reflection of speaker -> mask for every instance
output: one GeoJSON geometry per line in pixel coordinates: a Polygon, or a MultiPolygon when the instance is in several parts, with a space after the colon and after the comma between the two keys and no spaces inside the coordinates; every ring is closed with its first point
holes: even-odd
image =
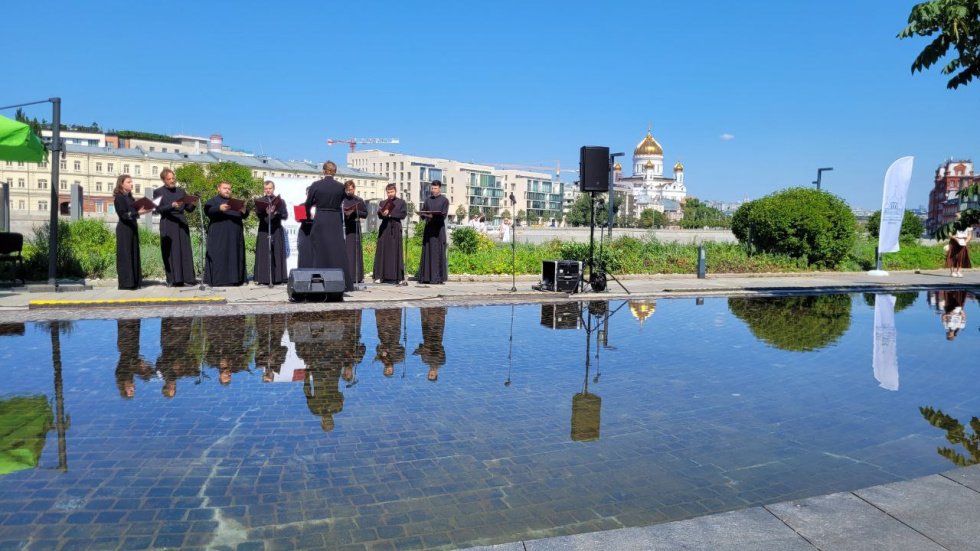
{"type": "Polygon", "coordinates": [[[345,288],[345,283],[343,270],[338,268],[321,269],[317,268],[298,268],[290,271],[287,283],[287,294],[290,301],[304,300],[321,300],[342,301],[345,288]]]}
{"type": "Polygon", "coordinates": [[[298,343],[339,342],[344,340],[344,325],[341,321],[335,320],[297,322],[292,324],[289,328],[289,337],[291,342],[298,343]]]}
{"type": "Polygon", "coordinates": [[[582,146],[580,153],[580,192],[609,192],[609,148],[597,146],[582,146]]]}
{"type": "Polygon", "coordinates": [[[575,441],[584,442],[598,440],[600,435],[600,421],[601,397],[587,392],[583,392],[573,395],[571,426],[571,439],[575,441]]]}
{"type": "Polygon", "coordinates": [[[541,325],[553,329],[578,329],[580,326],[580,305],[576,302],[568,302],[570,303],[548,304],[541,304],[541,325]]]}
{"type": "Polygon", "coordinates": [[[572,293],[577,292],[579,279],[582,273],[582,262],[569,260],[543,260],[542,267],[541,283],[539,287],[542,290],[572,293]]]}
{"type": "Polygon", "coordinates": [[[23,336],[25,333],[25,323],[0,323],[0,336],[23,336]]]}

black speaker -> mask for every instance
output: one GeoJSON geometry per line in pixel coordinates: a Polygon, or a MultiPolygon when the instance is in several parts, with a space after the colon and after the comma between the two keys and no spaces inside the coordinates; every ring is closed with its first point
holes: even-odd
{"type": "Polygon", "coordinates": [[[541,325],[547,328],[554,329],[579,329],[581,317],[580,304],[577,302],[566,302],[568,303],[546,304],[541,304],[541,325]]]}
{"type": "Polygon", "coordinates": [[[570,260],[544,260],[542,263],[542,269],[541,282],[539,286],[541,290],[570,293],[574,293],[578,291],[578,285],[582,271],[582,262],[570,260]]]}
{"type": "Polygon", "coordinates": [[[287,283],[287,294],[290,301],[307,300],[317,300],[342,301],[345,288],[344,270],[337,268],[322,269],[314,268],[298,268],[290,271],[287,283]]]}
{"type": "Polygon", "coordinates": [[[609,175],[610,169],[609,160],[610,151],[608,147],[594,146],[582,146],[580,152],[580,192],[609,192],[609,175]]]}

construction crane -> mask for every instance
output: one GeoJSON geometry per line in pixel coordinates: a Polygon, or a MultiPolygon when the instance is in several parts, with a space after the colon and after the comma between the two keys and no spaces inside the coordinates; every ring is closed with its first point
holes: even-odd
{"type": "Polygon", "coordinates": [[[575,173],[580,172],[576,169],[562,169],[560,166],[560,160],[558,160],[555,167],[534,166],[487,163],[494,167],[508,169],[519,169],[554,172],[556,181],[560,181],[560,172],[573,172],[575,173]]]}
{"type": "Polygon", "coordinates": [[[397,138],[387,139],[389,138],[353,138],[351,139],[341,139],[339,140],[329,139],[325,142],[330,146],[340,144],[349,144],[351,153],[355,152],[355,148],[357,144],[399,144],[400,140],[397,138]]]}

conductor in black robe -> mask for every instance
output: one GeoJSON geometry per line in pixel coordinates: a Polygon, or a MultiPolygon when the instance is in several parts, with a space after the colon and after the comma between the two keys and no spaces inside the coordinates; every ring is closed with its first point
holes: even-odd
{"type": "Polygon", "coordinates": [[[420,308],[420,320],[423,341],[412,354],[421,356],[422,361],[428,365],[429,369],[427,377],[429,381],[434,382],[438,380],[438,369],[446,363],[446,355],[443,343],[443,339],[447,307],[420,308]]]}
{"type": "Polygon", "coordinates": [[[399,283],[405,279],[404,262],[402,247],[402,221],[407,215],[407,206],[404,200],[396,197],[396,184],[387,184],[386,189],[387,198],[379,205],[378,216],[381,220],[377,241],[373,270],[374,283],[399,283]]]}
{"type": "Polygon", "coordinates": [[[343,271],[346,291],[353,291],[353,281],[347,264],[342,206],[345,194],[344,185],[334,179],[337,167],[331,160],[323,164],[324,178],[312,184],[305,204],[308,218],[312,208],[316,207],[310,238],[313,250],[315,268],[338,268],[343,271]]]}
{"type": "Polygon", "coordinates": [[[162,257],[166,275],[166,285],[170,287],[197,284],[188,223],[185,213],[194,212],[196,204],[186,204],[181,201],[186,195],[184,190],[176,187],[175,173],[166,167],[159,175],[164,184],[153,192],[154,199],[160,199],[155,212],[160,215],[159,229],[162,257]]]}
{"type": "Polygon", "coordinates": [[[331,431],[335,425],[333,416],[343,410],[344,396],[339,388],[343,354],[349,343],[345,342],[344,336],[350,334],[347,324],[352,311],[328,311],[324,312],[298,312],[290,314],[288,321],[290,339],[294,342],[296,354],[305,364],[304,393],[310,413],[320,418],[321,429],[325,432],[331,431]]]}
{"type": "Polygon", "coordinates": [[[449,201],[441,192],[441,183],[438,179],[430,183],[431,195],[424,201],[421,212],[429,212],[433,214],[420,214],[425,221],[422,248],[419,271],[419,282],[425,284],[443,284],[448,278],[447,239],[445,227],[445,221],[449,211],[449,201]]]}
{"type": "Polygon", "coordinates": [[[378,342],[376,349],[375,361],[380,361],[383,366],[383,375],[388,378],[394,375],[394,366],[398,363],[405,361],[405,348],[401,341],[401,327],[402,309],[376,309],[375,314],[378,342]]]}
{"type": "MultiPolygon", "coordinates": [[[[297,234],[297,253],[298,257],[297,264],[297,268],[311,268],[315,267],[315,259],[313,251],[311,236],[313,221],[308,215],[305,219],[299,220],[300,224],[297,234]]],[[[308,186],[306,190],[307,197],[309,194],[311,186],[308,186]]]]}
{"type": "Polygon", "coordinates": [[[231,196],[231,186],[226,180],[218,185],[218,195],[207,202],[204,206],[204,213],[210,221],[207,231],[207,251],[204,275],[204,283],[211,286],[239,286],[245,283],[246,277],[244,230],[243,222],[249,211],[248,207],[244,205],[238,210],[233,209],[227,204],[231,196]]]}
{"type": "MultiPolygon", "coordinates": [[[[280,200],[277,205],[270,205],[268,209],[256,207],[256,211],[259,221],[253,270],[253,279],[258,284],[266,285],[270,284],[270,276],[272,285],[284,283],[287,277],[286,256],[286,242],[282,222],[288,219],[288,214],[285,203],[280,200]]],[[[256,201],[271,201],[275,196],[275,184],[271,181],[265,181],[263,187],[264,195],[256,201]]]]}
{"type": "Polygon", "coordinates": [[[118,283],[118,288],[122,290],[135,290],[140,288],[142,277],[138,227],[139,216],[148,213],[150,209],[141,209],[135,206],[136,201],[132,195],[133,182],[129,175],[125,174],[119,176],[113,192],[114,198],[114,208],[118,218],[118,222],[116,226],[116,263],[118,283]]]}
{"type": "Polygon", "coordinates": [[[354,180],[347,180],[345,184],[345,196],[343,201],[346,253],[351,277],[354,283],[362,283],[364,279],[363,256],[363,251],[361,233],[361,220],[367,217],[367,209],[363,199],[355,195],[356,187],[354,180]]]}

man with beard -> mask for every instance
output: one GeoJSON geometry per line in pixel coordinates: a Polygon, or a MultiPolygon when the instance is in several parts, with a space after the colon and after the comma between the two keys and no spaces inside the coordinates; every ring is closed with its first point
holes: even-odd
{"type": "Polygon", "coordinates": [[[367,218],[367,209],[363,199],[355,195],[356,187],[354,180],[348,180],[345,184],[345,196],[343,202],[345,233],[346,254],[350,272],[353,283],[363,283],[364,277],[362,240],[361,235],[361,219],[367,218]]]}
{"type": "Polygon", "coordinates": [[[287,276],[286,263],[286,245],[285,234],[282,227],[282,222],[288,219],[285,202],[276,199],[274,181],[265,181],[263,187],[263,196],[255,201],[257,214],[259,221],[256,244],[253,277],[256,284],[269,285],[281,284],[286,281],[287,276]],[[268,205],[263,208],[259,205],[268,205]]]}
{"type": "Polygon", "coordinates": [[[419,283],[428,284],[443,284],[448,278],[447,240],[445,226],[445,222],[449,209],[449,201],[441,192],[441,181],[435,180],[430,183],[431,195],[423,204],[420,214],[425,221],[419,273],[419,283]]]}
{"type": "Polygon", "coordinates": [[[386,190],[387,199],[379,205],[378,216],[382,221],[379,229],[372,277],[375,283],[399,283],[405,279],[404,264],[402,248],[402,221],[407,215],[407,206],[404,200],[396,197],[396,184],[387,184],[386,190]]]}
{"type": "Polygon", "coordinates": [[[248,215],[248,207],[243,203],[235,209],[228,202],[235,201],[231,197],[231,184],[223,180],[218,187],[218,195],[207,202],[204,206],[204,213],[210,221],[207,231],[207,251],[204,278],[204,283],[211,286],[239,286],[244,284],[246,277],[244,231],[243,221],[248,215]]]}

